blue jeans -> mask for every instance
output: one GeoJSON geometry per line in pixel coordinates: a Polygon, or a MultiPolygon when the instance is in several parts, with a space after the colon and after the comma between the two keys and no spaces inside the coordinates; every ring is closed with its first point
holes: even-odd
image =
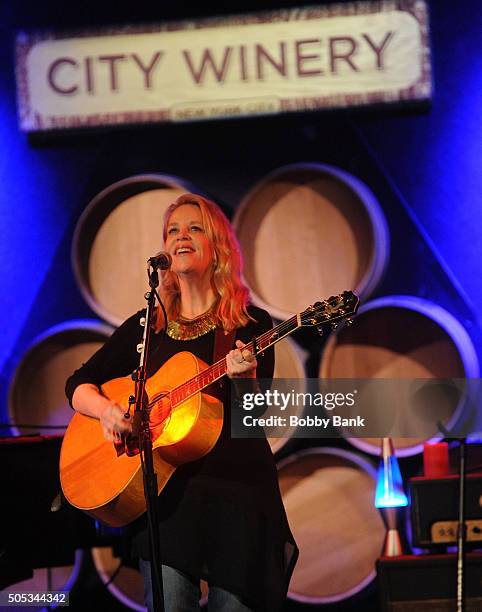
{"type": "MultiPolygon", "coordinates": [[[[199,602],[201,595],[199,580],[194,579],[176,569],[169,566],[162,565],[162,574],[164,597],[164,606],[165,612],[190,612],[200,610],[199,602]]],[[[208,612],[252,612],[237,596],[215,585],[209,587],[208,604],[208,612]]],[[[144,582],[144,594],[145,602],[149,612],[153,612],[153,603],[150,562],[140,559],[139,566],[144,582]]]]}

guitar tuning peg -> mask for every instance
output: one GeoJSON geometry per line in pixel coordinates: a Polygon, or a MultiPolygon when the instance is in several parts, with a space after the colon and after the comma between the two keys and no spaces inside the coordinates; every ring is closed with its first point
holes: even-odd
{"type": "Polygon", "coordinates": [[[323,336],[323,330],[322,326],[317,326],[317,328],[316,328],[319,335],[319,336],[323,336]]]}
{"type": "Polygon", "coordinates": [[[138,353],[141,353],[143,349],[143,343],[139,343],[139,345],[138,343],[136,349],[138,353]]]}
{"type": "Polygon", "coordinates": [[[139,324],[144,327],[146,322],[146,321],[145,317],[141,317],[139,321],[139,324]]]}
{"type": "Polygon", "coordinates": [[[338,323],[334,322],[330,324],[332,325],[331,326],[332,330],[336,330],[338,326],[338,323]]]}
{"type": "Polygon", "coordinates": [[[351,326],[353,323],[353,319],[351,318],[347,318],[346,320],[346,324],[347,326],[351,326]]]}

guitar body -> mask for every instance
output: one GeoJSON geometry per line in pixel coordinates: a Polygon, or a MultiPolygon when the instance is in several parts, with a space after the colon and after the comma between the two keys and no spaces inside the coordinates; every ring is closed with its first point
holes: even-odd
{"type": "MultiPolygon", "coordinates": [[[[126,525],[142,514],[146,510],[143,486],[143,477],[139,455],[129,457],[125,454],[118,456],[113,444],[104,438],[100,422],[94,418],[75,413],[65,433],[60,456],[60,476],[63,493],[69,503],[108,525],[115,527],[126,525]]],[[[223,421],[223,405],[219,400],[204,393],[196,392],[172,410],[167,399],[160,399],[151,410],[154,467],[158,481],[158,494],[162,491],[178,465],[198,459],[208,453],[215,445],[221,432],[223,421]]],[[[172,357],[151,377],[146,381],[146,392],[149,398],[156,396],[163,390],[170,391],[209,367],[191,353],[181,352],[172,357]]],[[[135,385],[130,376],[111,380],[102,386],[102,393],[127,411],[129,395],[134,395],[135,385]]]]}

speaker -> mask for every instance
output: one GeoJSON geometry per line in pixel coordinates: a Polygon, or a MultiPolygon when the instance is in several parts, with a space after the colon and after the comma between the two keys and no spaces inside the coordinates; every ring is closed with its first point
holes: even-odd
{"type": "MultiPolygon", "coordinates": [[[[380,601],[380,608],[382,612],[456,612],[456,594],[457,578],[456,555],[452,554],[439,555],[406,556],[396,557],[383,557],[377,561],[377,570],[380,601]]],[[[468,553],[466,557],[465,574],[465,592],[466,612],[482,612],[482,553],[468,553]]]]}
{"type": "Polygon", "coordinates": [[[0,472],[0,490],[2,494],[2,520],[0,524],[0,589],[27,577],[33,568],[52,567],[70,565],[74,563],[75,550],[95,542],[95,525],[93,520],[65,502],[57,512],[51,512],[51,503],[60,491],[59,472],[58,467],[62,437],[54,436],[25,436],[0,439],[0,465],[4,467],[0,472]]]}
{"type": "MultiPolygon", "coordinates": [[[[459,480],[457,475],[440,478],[433,478],[419,477],[411,478],[409,485],[411,501],[411,510],[412,542],[414,546],[422,548],[435,548],[456,543],[459,496],[459,480]]],[[[480,502],[482,494],[482,473],[466,475],[465,506],[465,516],[467,523],[467,547],[482,547],[482,510],[480,502]]]]}

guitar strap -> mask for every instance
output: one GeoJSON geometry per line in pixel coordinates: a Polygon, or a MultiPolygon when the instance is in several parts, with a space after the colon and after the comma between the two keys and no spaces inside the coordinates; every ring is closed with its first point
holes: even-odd
{"type": "Polygon", "coordinates": [[[236,330],[233,330],[225,334],[223,329],[219,328],[216,328],[215,335],[213,354],[213,364],[220,360],[224,358],[227,354],[233,347],[234,342],[236,334],[236,330]]]}

